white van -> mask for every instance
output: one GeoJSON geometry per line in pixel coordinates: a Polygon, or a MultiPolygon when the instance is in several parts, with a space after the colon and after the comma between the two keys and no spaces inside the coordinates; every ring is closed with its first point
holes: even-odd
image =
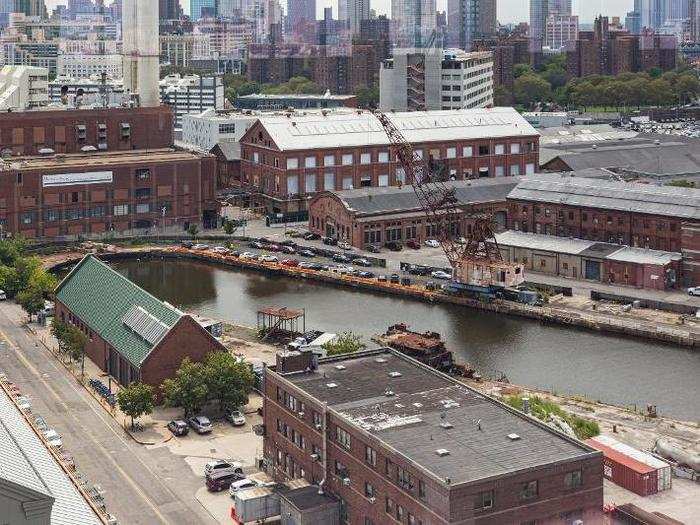
{"type": "Polygon", "coordinates": [[[7,300],[7,296],[5,291],[1,290],[0,291],[0,301],[4,301],[7,300]]]}

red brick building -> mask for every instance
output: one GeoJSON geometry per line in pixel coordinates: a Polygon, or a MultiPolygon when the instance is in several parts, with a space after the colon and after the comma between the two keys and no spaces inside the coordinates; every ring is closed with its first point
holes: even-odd
{"type": "Polygon", "coordinates": [[[218,215],[218,207],[215,197],[217,160],[212,156],[170,150],[130,151],[103,153],[92,152],[12,159],[5,167],[4,175],[0,180],[0,226],[3,231],[32,238],[51,238],[59,236],[93,234],[170,226],[186,227],[191,223],[215,226],[218,215]]]}
{"type": "Polygon", "coordinates": [[[167,148],[172,147],[173,112],[168,106],[151,108],[133,108],[67,109],[0,113],[0,151],[5,159],[10,156],[29,156],[50,153],[80,153],[84,148],[91,147],[99,151],[110,151],[141,150],[167,148]]]}
{"type": "MultiPolygon", "coordinates": [[[[302,212],[307,210],[309,199],[318,192],[359,188],[399,186],[407,182],[404,171],[397,162],[385,132],[371,113],[360,110],[327,112],[302,115],[260,117],[241,139],[241,185],[250,191],[253,203],[271,213],[302,212]]],[[[393,113],[390,117],[416,149],[444,179],[463,180],[477,178],[515,176],[535,173],[539,160],[539,134],[512,107],[465,110],[393,113]]]]}
{"type": "MultiPolygon", "coordinates": [[[[426,218],[411,186],[322,192],[312,198],[309,204],[309,230],[320,235],[344,240],[360,250],[370,245],[380,246],[390,241],[403,243],[412,240],[422,243],[437,236],[437,226],[426,218]]],[[[523,177],[509,177],[458,181],[448,184],[456,189],[455,195],[461,204],[464,214],[454,228],[461,235],[469,235],[473,223],[465,216],[472,213],[483,212],[493,216],[496,223],[503,229],[506,225],[509,206],[506,201],[507,196],[523,177]]]]}
{"type": "Polygon", "coordinates": [[[692,262],[698,246],[698,226],[700,222],[700,190],[583,178],[575,177],[564,174],[560,177],[553,175],[544,175],[525,179],[508,196],[510,207],[508,227],[512,230],[591,240],[643,248],[688,254],[689,259],[684,258],[683,272],[685,282],[700,282],[699,267],[692,262]]]}
{"type": "Polygon", "coordinates": [[[277,366],[266,369],[264,393],[264,457],[267,471],[277,482],[303,477],[340,501],[341,523],[356,525],[399,523],[414,525],[524,523],[599,523],[603,502],[602,455],[588,446],[556,432],[549,427],[475,391],[461,383],[392,350],[384,349],[315,361],[311,353],[290,353],[278,356],[277,366]]]}
{"type": "Polygon", "coordinates": [[[125,387],[132,382],[142,382],[158,388],[164,380],[173,376],[186,356],[195,361],[201,361],[209,352],[226,351],[223,346],[191,316],[152,296],[93,256],[88,255],[77,265],[59,285],[56,291],[55,314],[57,319],[79,328],[87,337],[86,356],[125,387]]]}

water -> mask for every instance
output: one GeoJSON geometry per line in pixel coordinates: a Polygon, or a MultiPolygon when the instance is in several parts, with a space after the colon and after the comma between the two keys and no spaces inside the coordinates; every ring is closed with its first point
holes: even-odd
{"type": "Polygon", "coordinates": [[[186,310],[255,327],[257,308],[269,306],[283,306],[306,309],[306,328],[336,332],[351,331],[367,337],[382,332],[391,324],[404,321],[417,331],[433,330],[441,334],[449,347],[462,360],[490,375],[502,370],[513,383],[545,388],[562,393],[581,394],[593,399],[623,405],[657,404],[661,413],[681,419],[700,420],[700,353],[689,349],[638,340],[603,335],[565,327],[542,325],[536,322],[448,305],[429,304],[385,295],[351,290],[312,282],[226,269],[189,261],[130,261],[116,264],[117,269],[158,297],[186,310]]]}

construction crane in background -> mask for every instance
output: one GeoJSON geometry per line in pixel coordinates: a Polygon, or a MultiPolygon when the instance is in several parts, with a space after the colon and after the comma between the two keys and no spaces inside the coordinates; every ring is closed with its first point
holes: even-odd
{"type": "Polygon", "coordinates": [[[473,213],[466,218],[472,223],[471,232],[465,232],[466,242],[461,242],[459,228],[464,213],[456,196],[455,187],[448,184],[431,170],[429,161],[419,156],[387,114],[374,110],[374,115],[378,119],[387,135],[405,175],[405,181],[411,184],[427,219],[427,225],[432,225],[435,236],[442,248],[453,270],[454,285],[468,291],[488,291],[494,288],[511,288],[524,283],[524,270],[522,265],[505,262],[499,249],[492,226],[493,220],[492,215],[485,213],[473,213]]]}

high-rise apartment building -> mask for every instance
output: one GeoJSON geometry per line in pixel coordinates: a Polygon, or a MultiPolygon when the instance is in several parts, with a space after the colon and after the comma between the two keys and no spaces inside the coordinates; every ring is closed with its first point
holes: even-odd
{"type": "Polygon", "coordinates": [[[530,0],[530,22],[529,26],[530,36],[530,53],[541,53],[542,48],[544,41],[546,26],[546,21],[549,14],[549,4],[548,0],[530,0]]]}
{"type": "Polygon", "coordinates": [[[497,31],[497,5],[496,0],[448,0],[448,36],[449,44],[468,51],[472,49],[474,40],[492,37],[497,31]]]}
{"type": "Polygon", "coordinates": [[[370,18],[370,0],[338,0],[338,19],[345,22],[353,35],[359,33],[360,29],[360,24],[362,20],[370,18]]]}
{"type": "Polygon", "coordinates": [[[688,8],[689,12],[689,21],[690,19],[689,27],[690,37],[692,41],[696,42],[700,42],[700,0],[689,0],[689,4],[688,8]]]}
{"type": "Polygon", "coordinates": [[[635,0],[634,5],[634,11],[639,12],[641,17],[641,27],[656,29],[662,26],[667,17],[666,11],[668,7],[667,0],[635,0]]]}
{"type": "Polygon", "coordinates": [[[572,15],[572,0],[548,0],[548,15],[572,15]]]}
{"type": "Polygon", "coordinates": [[[216,16],[217,12],[217,0],[190,0],[190,16],[193,22],[194,21],[207,17],[216,16]]]}
{"type": "Polygon", "coordinates": [[[641,13],[635,11],[631,11],[627,13],[625,20],[625,28],[629,33],[634,34],[639,34],[641,30],[641,13]]]}
{"type": "Polygon", "coordinates": [[[315,26],[316,16],[316,0],[288,0],[287,20],[288,22],[289,28],[293,34],[304,32],[304,27],[311,27],[315,26]]]}
{"type": "Polygon", "coordinates": [[[395,35],[394,40],[399,47],[422,47],[428,42],[432,33],[436,28],[436,0],[392,0],[391,6],[392,18],[394,26],[395,35]]]}
{"type": "Polygon", "coordinates": [[[181,10],[180,4],[179,0],[159,0],[159,16],[160,20],[176,20],[180,18],[181,10]]]}
{"type": "Polygon", "coordinates": [[[572,15],[550,14],[547,19],[544,45],[552,50],[564,50],[570,45],[574,44],[578,37],[579,23],[578,16],[572,15]]]}

